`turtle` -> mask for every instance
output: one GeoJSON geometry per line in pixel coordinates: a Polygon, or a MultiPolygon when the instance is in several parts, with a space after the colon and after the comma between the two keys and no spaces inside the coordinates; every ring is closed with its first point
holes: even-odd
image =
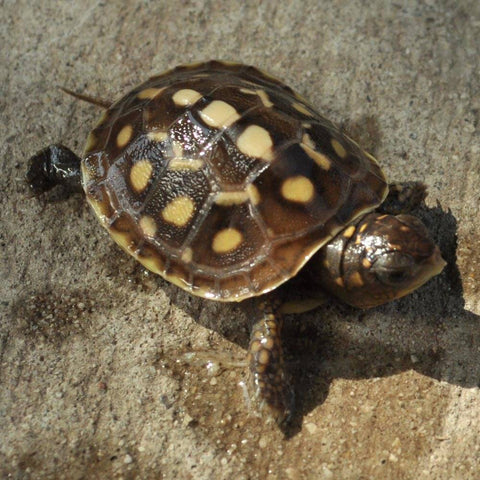
{"type": "Polygon", "coordinates": [[[419,182],[389,184],[376,159],[283,82],[252,66],[213,60],[206,62],[179,66],[144,82],[112,104],[77,95],[106,109],[89,135],[81,158],[59,143],[49,146],[31,157],[25,178],[35,196],[61,184],[72,191],[83,190],[96,216],[113,240],[146,268],[193,295],[220,302],[254,301],[256,313],[253,317],[247,360],[253,391],[261,412],[283,425],[291,419],[296,399],[285,364],[282,346],[282,319],[288,311],[278,294],[279,287],[302,271],[307,273],[309,287],[363,310],[402,297],[440,273],[446,264],[423,222],[408,213],[425,198],[425,186],[419,182]]]}

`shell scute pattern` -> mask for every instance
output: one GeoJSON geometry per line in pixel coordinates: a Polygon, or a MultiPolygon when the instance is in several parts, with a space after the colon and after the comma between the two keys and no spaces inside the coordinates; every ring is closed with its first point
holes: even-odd
{"type": "Polygon", "coordinates": [[[100,219],[117,243],[151,270],[194,294],[218,300],[238,300],[269,291],[293,276],[320,247],[355,217],[381,203],[386,193],[385,179],[375,161],[310,107],[286,85],[252,67],[214,62],[180,67],[153,78],[133,90],[109,109],[89,136],[82,166],[83,183],[89,200],[100,219]]]}

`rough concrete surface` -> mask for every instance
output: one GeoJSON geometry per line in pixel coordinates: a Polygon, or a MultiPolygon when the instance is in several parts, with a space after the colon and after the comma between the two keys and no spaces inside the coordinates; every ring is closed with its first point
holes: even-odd
{"type": "Polygon", "coordinates": [[[371,1],[321,2],[307,0],[253,2],[169,1],[1,1],[1,177],[0,474],[1,478],[250,479],[480,479],[480,217],[478,209],[480,198],[480,4],[477,0],[371,1]],[[238,383],[246,378],[243,367],[211,369],[175,361],[185,352],[213,352],[243,360],[248,339],[245,318],[239,307],[201,301],[148,274],[115,246],[79,195],[67,197],[60,189],[43,199],[30,199],[22,180],[28,156],[52,142],[61,142],[79,152],[100,110],[61,93],[57,85],[112,100],[151,75],[182,63],[212,58],[230,59],[256,65],[285,80],[377,156],[392,180],[422,180],[429,186],[428,207],[419,212],[439,242],[448,264],[443,274],[407,298],[364,313],[336,303],[286,321],[286,346],[290,367],[296,379],[298,411],[289,437],[255,417],[238,383]]]}

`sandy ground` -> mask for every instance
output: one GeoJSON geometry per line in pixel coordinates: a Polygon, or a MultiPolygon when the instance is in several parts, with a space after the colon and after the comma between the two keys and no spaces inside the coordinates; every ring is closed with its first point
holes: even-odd
{"type": "Polygon", "coordinates": [[[480,198],[480,4],[477,0],[334,2],[295,0],[288,2],[133,1],[33,2],[4,0],[1,4],[1,177],[0,474],[1,478],[250,479],[480,479],[480,217],[478,209],[480,198]],[[150,75],[182,63],[212,58],[228,59],[256,65],[285,80],[378,157],[392,180],[423,180],[429,187],[427,206],[420,214],[438,240],[448,264],[443,274],[409,297],[366,313],[336,304],[286,320],[286,346],[291,370],[295,375],[299,409],[289,438],[254,415],[238,383],[245,379],[244,369],[228,367],[215,370],[176,361],[185,352],[215,352],[243,360],[248,337],[245,318],[240,307],[203,302],[148,274],[111,242],[79,194],[68,198],[59,190],[42,201],[28,198],[23,179],[27,157],[52,142],[62,142],[79,153],[99,110],[62,93],[57,85],[113,100],[150,75]]]}

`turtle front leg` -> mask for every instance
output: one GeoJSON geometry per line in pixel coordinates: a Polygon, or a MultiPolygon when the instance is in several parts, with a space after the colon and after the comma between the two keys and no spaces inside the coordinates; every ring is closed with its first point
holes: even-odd
{"type": "Polygon", "coordinates": [[[287,374],[285,370],[281,334],[282,324],[281,316],[274,309],[270,302],[266,302],[259,305],[260,316],[252,325],[248,357],[248,363],[252,378],[255,398],[258,402],[261,412],[272,416],[279,425],[288,422],[293,410],[294,402],[294,393],[287,374]]]}
{"type": "Polygon", "coordinates": [[[47,191],[57,185],[64,185],[70,192],[78,192],[82,190],[80,179],[80,167],[81,159],[70,150],[62,145],[52,145],[42,150],[30,158],[27,172],[25,178],[33,194],[38,195],[47,191]]]}

